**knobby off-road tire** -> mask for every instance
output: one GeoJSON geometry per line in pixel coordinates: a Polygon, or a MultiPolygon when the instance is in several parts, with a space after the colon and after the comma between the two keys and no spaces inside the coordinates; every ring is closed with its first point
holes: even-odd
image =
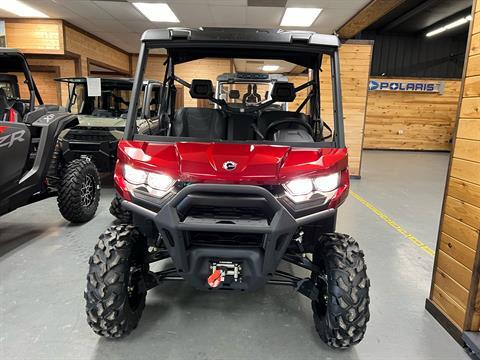
{"type": "Polygon", "coordinates": [[[312,273],[312,277],[320,291],[319,299],[312,302],[313,316],[316,330],[322,340],[332,348],[347,348],[358,343],[363,339],[366,329],[366,325],[369,319],[369,290],[370,282],[367,276],[363,252],[356,241],[351,236],[336,233],[324,235],[320,238],[313,255],[313,262],[322,269],[320,274],[312,273]],[[318,278],[326,275],[328,285],[325,288],[325,282],[318,278]]]}
{"type": "Polygon", "coordinates": [[[61,177],[58,188],[58,196],[57,200],[59,209],[63,217],[67,220],[74,223],[82,223],[91,220],[94,216],[97,209],[100,197],[100,179],[99,174],[95,166],[90,160],[84,159],[77,159],[66,164],[61,171],[61,177]]]}
{"type": "Polygon", "coordinates": [[[132,225],[119,225],[111,227],[101,236],[89,261],[89,271],[87,277],[87,286],[85,291],[87,322],[96,334],[110,338],[119,338],[128,334],[137,327],[145,305],[146,291],[142,275],[148,271],[148,265],[142,261],[147,251],[147,244],[132,225]]]}
{"type": "Polygon", "coordinates": [[[110,213],[120,221],[120,223],[125,224],[131,224],[132,222],[132,213],[122,208],[121,204],[121,200],[119,196],[115,194],[115,196],[111,202],[110,208],[109,209],[110,213]]]}

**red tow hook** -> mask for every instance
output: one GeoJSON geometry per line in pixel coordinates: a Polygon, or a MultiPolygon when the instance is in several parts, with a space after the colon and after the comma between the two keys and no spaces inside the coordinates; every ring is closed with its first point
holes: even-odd
{"type": "Polygon", "coordinates": [[[222,282],[222,271],[218,269],[217,269],[212,272],[212,274],[208,277],[207,281],[209,285],[211,288],[215,288],[219,286],[222,282]]]}

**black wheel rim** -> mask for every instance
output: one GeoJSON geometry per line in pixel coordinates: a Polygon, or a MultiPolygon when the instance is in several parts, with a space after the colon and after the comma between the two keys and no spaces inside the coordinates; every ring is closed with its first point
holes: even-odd
{"type": "Polygon", "coordinates": [[[326,315],[328,307],[328,294],[327,279],[326,275],[322,274],[314,274],[315,285],[319,291],[318,299],[314,301],[314,305],[316,309],[317,313],[320,317],[324,317],[326,315]]]}
{"type": "Polygon", "coordinates": [[[90,175],[86,175],[81,187],[81,203],[82,207],[88,207],[92,205],[94,201],[95,197],[95,183],[94,178],[90,175]]]}
{"type": "Polygon", "coordinates": [[[131,266],[128,277],[127,288],[128,301],[131,309],[134,311],[136,310],[141,302],[144,295],[144,288],[145,288],[143,275],[145,270],[140,266],[131,266]]]}

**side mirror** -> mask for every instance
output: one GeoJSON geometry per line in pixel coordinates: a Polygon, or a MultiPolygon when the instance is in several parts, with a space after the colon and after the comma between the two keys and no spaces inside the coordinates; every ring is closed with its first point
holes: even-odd
{"type": "Polygon", "coordinates": [[[229,93],[229,99],[231,99],[235,100],[240,98],[240,94],[239,90],[230,90],[229,93]]]}
{"type": "Polygon", "coordinates": [[[209,99],[213,98],[214,91],[213,88],[212,80],[194,79],[191,84],[189,92],[191,97],[197,99],[209,99]]]}
{"type": "Polygon", "coordinates": [[[271,93],[271,99],[275,101],[276,102],[292,102],[294,101],[296,97],[295,88],[293,83],[285,82],[276,82],[273,86],[271,93]]]}

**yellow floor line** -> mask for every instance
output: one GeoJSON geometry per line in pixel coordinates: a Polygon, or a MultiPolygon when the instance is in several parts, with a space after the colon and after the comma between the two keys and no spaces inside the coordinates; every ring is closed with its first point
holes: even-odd
{"type": "Polygon", "coordinates": [[[392,219],[386,215],[372,204],[356,193],[350,189],[350,194],[361,203],[364,205],[384,221],[407,239],[413,243],[428,254],[432,256],[435,256],[435,251],[404,229],[397,223],[392,219]]]}

